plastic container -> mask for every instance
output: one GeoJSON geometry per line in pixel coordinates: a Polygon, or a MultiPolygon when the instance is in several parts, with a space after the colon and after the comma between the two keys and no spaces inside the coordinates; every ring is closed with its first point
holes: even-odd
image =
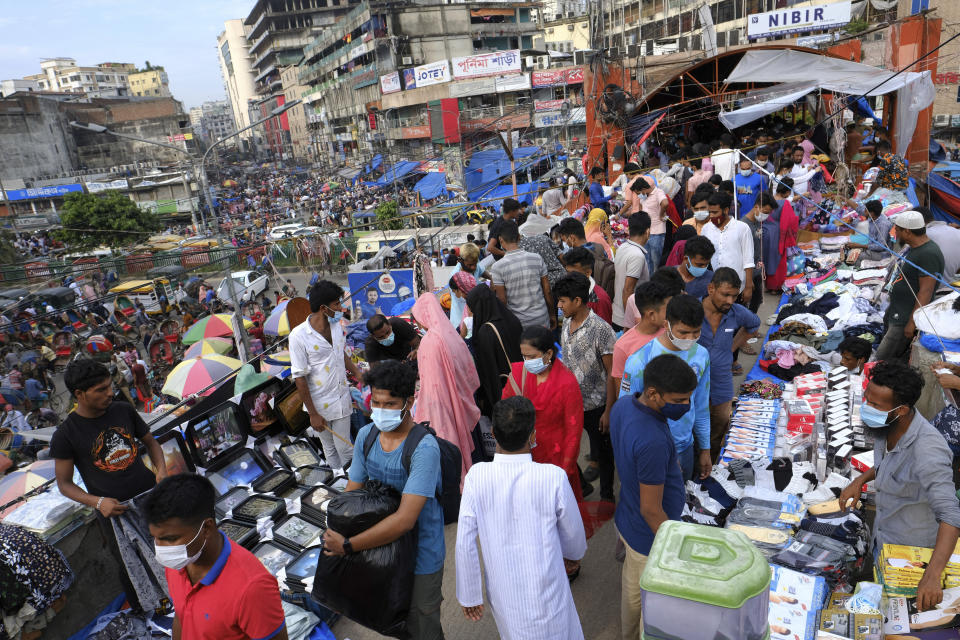
{"type": "Polygon", "coordinates": [[[768,615],[771,570],[764,557],[743,534],[734,531],[675,521],[662,523],[653,544],[640,583],[642,594],[644,640],[714,640],[720,638],[742,640],[765,640],[769,638],[768,615]]]}

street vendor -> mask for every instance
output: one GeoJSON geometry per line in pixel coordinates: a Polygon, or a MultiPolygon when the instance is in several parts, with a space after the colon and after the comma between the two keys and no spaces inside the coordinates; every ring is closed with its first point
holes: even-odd
{"type": "Polygon", "coordinates": [[[388,318],[381,314],[377,314],[367,320],[366,327],[370,334],[365,341],[365,352],[366,360],[372,364],[386,359],[401,360],[415,360],[421,338],[409,323],[400,318],[388,318]]]}
{"type": "Polygon", "coordinates": [[[865,484],[870,483],[876,494],[876,519],[874,527],[873,551],[877,554],[885,543],[931,548],[933,552],[918,586],[917,605],[919,610],[931,609],[942,600],[941,575],[955,548],[960,532],[960,504],[956,495],[951,466],[953,456],[944,438],[914,407],[921,394],[923,379],[915,368],[892,362],[880,362],[874,367],[860,407],[861,419],[874,435],[874,467],[858,477],[841,492],[839,500],[842,508],[859,498],[865,484]]]}

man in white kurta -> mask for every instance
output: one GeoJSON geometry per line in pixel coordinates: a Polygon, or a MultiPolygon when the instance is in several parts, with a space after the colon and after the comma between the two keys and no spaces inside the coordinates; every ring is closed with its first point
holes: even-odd
{"type": "Polygon", "coordinates": [[[580,640],[584,638],[563,560],[579,561],[586,551],[586,540],[580,513],[564,470],[554,465],[534,463],[529,450],[535,441],[533,404],[524,397],[513,397],[498,403],[493,412],[493,431],[498,444],[493,462],[475,464],[466,474],[461,501],[456,548],[457,598],[469,619],[478,620],[482,614],[483,591],[478,542],[482,548],[487,597],[501,637],[505,640],[580,640]]]}

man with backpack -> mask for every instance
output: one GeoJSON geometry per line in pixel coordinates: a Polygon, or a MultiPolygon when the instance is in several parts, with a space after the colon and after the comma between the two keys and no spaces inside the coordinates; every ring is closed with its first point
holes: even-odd
{"type": "Polygon", "coordinates": [[[459,462],[443,465],[456,471],[455,485],[450,492],[441,467],[441,457],[450,455],[450,447],[423,424],[414,423],[412,414],[417,376],[408,364],[393,360],[385,360],[369,371],[363,380],[371,387],[372,424],[363,427],[357,435],[353,460],[349,472],[347,491],[359,490],[367,480],[378,480],[400,491],[403,496],[397,511],[360,534],[347,538],[329,528],[324,535],[324,553],[336,555],[352,553],[389,544],[418,525],[418,545],[413,589],[407,626],[411,640],[442,640],[440,608],[442,600],[441,590],[445,552],[444,533],[444,509],[439,498],[459,501],[459,462]]]}

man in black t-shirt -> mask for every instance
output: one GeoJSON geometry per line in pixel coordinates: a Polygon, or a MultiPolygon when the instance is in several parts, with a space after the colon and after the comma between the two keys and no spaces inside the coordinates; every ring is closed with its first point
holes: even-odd
{"type": "Polygon", "coordinates": [[[494,256],[498,261],[505,253],[500,245],[500,233],[504,222],[508,220],[517,220],[523,209],[523,204],[512,198],[507,198],[503,200],[502,211],[502,215],[494,219],[490,224],[488,231],[488,241],[486,247],[486,251],[494,256]]]}
{"type": "MultiPolygon", "coordinates": [[[[113,387],[110,372],[105,366],[90,359],[79,359],[69,364],[64,375],[64,384],[77,401],[77,406],[56,430],[51,441],[50,456],[55,459],[55,475],[61,495],[97,510],[102,531],[115,556],[120,560],[113,529],[105,519],[124,513],[129,508],[121,503],[151,489],[168,474],[162,450],[132,405],[113,401],[113,387]],[[86,492],[73,482],[74,467],[78,470],[86,486],[86,492]],[[141,441],[157,474],[152,473],[143,462],[141,441]]],[[[131,605],[137,606],[136,594],[126,576],[126,572],[121,571],[121,579],[131,605]]]]}
{"type": "Polygon", "coordinates": [[[370,334],[365,341],[365,355],[368,362],[372,364],[376,362],[389,359],[400,360],[415,360],[420,341],[420,337],[409,323],[399,318],[387,318],[380,313],[371,317],[366,323],[367,329],[370,334]]]}

